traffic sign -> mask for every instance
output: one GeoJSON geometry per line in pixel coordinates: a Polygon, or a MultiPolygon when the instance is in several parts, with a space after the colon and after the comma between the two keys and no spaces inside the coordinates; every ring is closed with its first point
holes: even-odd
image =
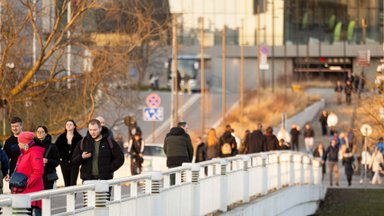
{"type": "Polygon", "coordinates": [[[361,128],[360,129],[360,130],[364,137],[365,136],[370,136],[372,134],[372,130],[371,126],[367,124],[363,124],[361,128]]]}
{"type": "Polygon", "coordinates": [[[162,121],[164,120],[164,116],[163,107],[151,108],[152,107],[147,107],[143,109],[143,120],[146,121],[162,121]]]}
{"type": "Polygon", "coordinates": [[[151,108],[155,108],[159,107],[161,103],[161,99],[160,99],[159,95],[156,94],[156,93],[152,93],[147,96],[146,101],[147,106],[151,108]]]}

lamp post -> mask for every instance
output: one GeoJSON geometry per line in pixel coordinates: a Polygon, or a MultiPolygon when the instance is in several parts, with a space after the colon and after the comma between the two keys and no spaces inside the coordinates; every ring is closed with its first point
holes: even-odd
{"type": "MultiPolygon", "coordinates": [[[[367,124],[363,124],[360,129],[360,131],[362,134],[364,138],[365,151],[367,154],[368,150],[367,137],[371,135],[372,134],[372,130],[371,126],[367,124]]],[[[364,166],[365,168],[364,183],[366,189],[367,170],[367,162],[366,164],[367,157],[365,157],[365,162],[364,166]]]]}

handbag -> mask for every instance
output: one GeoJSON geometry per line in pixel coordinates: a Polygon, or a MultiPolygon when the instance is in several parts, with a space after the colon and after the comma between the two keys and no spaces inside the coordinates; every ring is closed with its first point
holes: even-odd
{"type": "Polygon", "coordinates": [[[14,171],[10,179],[9,183],[11,190],[11,191],[19,193],[24,191],[26,189],[27,185],[28,178],[25,174],[17,172],[14,171]]]}
{"type": "Polygon", "coordinates": [[[56,172],[56,171],[53,172],[46,175],[46,180],[50,182],[52,182],[58,180],[58,176],[56,172]]]}

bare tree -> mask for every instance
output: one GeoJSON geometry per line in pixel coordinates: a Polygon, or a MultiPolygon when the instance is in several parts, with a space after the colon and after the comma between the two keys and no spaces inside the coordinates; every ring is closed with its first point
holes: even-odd
{"type": "MultiPolygon", "coordinates": [[[[136,102],[133,90],[134,81],[129,77],[129,69],[138,58],[136,50],[141,49],[144,42],[149,44],[153,41],[163,41],[167,27],[167,9],[154,7],[151,1],[129,0],[124,1],[78,0],[55,0],[49,1],[7,0],[2,2],[1,27],[0,74],[0,90],[1,108],[6,109],[6,118],[16,115],[22,117],[25,123],[25,128],[32,129],[37,125],[44,124],[48,126],[52,134],[60,132],[66,120],[71,118],[76,119],[81,128],[92,117],[96,107],[104,105],[107,100],[120,100],[126,103],[118,103],[124,107],[134,106],[136,102]],[[127,87],[123,92],[113,90],[115,82],[124,82],[127,87]],[[156,20],[154,16],[160,9],[165,18],[160,21],[156,20]],[[70,57],[71,67],[70,74],[68,68],[68,57],[70,57]],[[84,61],[92,64],[84,68],[84,61]],[[45,23],[51,23],[44,27],[45,23]]],[[[5,140],[3,135],[0,139],[5,140]]]]}

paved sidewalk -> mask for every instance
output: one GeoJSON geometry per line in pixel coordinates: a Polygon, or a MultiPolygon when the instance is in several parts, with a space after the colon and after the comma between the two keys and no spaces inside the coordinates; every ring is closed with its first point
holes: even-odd
{"type": "MultiPolygon", "coordinates": [[[[354,128],[353,121],[352,122],[353,112],[357,101],[357,97],[352,97],[352,105],[345,105],[345,97],[343,97],[343,105],[338,105],[336,101],[336,96],[333,89],[311,89],[307,92],[312,95],[318,95],[322,98],[324,98],[326,103],[324,109],[328,112],[334,112],[338,118],[338,122],[336,126],[336,129],[339,133],[342,132],[346,133],[350,127],[354,128]]],[[[339,162],[339,167],[340,186],[333,186],[333,188],[344,188],[342,187],[349,188],[384,188],[384,185],[371,185],[368,181],[366,185],[364,184],[360,184],[360,176],[355,174],[352,178],[352,186],[348,187],[348,185],[345,174],[344,169],[344,165],[343,167],[340,160],[339,162]]],[[[320,111],[311,124],[314,129],[315,133],[315,148],[319,143],[323,143],[325,150],[329,145],[330,136],[322,136],[321,127],[319,120],[321,113],[320,111]]],[[[324,177],[324,184],[330,188],[330,182],[329,178],[328,167],[327,168],[327,172],[324,177]]],[[[301,134],[300,145],[300,150],[305,151],[303,136],[301,134]]]]}

